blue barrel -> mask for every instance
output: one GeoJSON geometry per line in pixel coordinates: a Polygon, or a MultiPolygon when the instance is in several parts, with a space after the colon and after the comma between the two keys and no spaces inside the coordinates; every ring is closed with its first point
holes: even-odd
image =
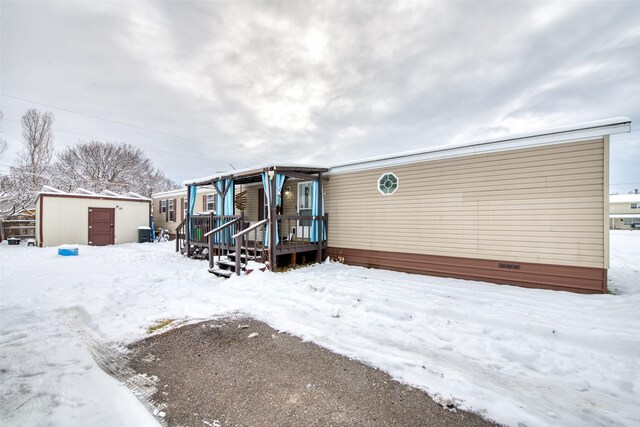
{"type": "Polygon", "coordinates": [[[58,255],[65,256],[77,256],[78,254],[78,249],[77,247],[61,248],[63,247],[59,248],[58,249],[58,255]]]}

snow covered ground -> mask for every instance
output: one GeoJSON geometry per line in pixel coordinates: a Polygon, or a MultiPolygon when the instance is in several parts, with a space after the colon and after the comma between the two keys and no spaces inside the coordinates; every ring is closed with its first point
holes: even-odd
{"type": "Polygon", "coordinates": [[[146,336],[148,327],[161,319],[201,320],[231,312],[244,312],[274,327],[385,370],[398,379],[427,390],[432,396],[487,415],[498,422],[514,425],[640,425],[640,232],[614,231],[611,236],[610,286],[617,295],[582,295],[421,276],[328,263],[283,274],[259,273],[224,281],[207,273],[203,262],[185,259],[173,252],[173,244],[130,244],[111,247],[80,247],[79,257],[58,257],[55,248],[41,249],[0,245],[0,420],[3,425],[157,425],[155,421],[127,388],[98,368],[87,349],[86,340],[69,327],[72,316],[82,312],[96,337],[111,343],[127,343],[146,336]]]}

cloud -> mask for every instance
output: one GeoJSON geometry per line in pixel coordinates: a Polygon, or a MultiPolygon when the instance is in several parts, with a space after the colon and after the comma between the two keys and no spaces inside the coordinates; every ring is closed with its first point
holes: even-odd
{"type": "MultiPolygon", "coordinates": [[[[640,119],[640,103],[634,93],[640,93],[640,6],[634,3],[408,2],[151,2],[3,2],[2,24],[2,92],[159,131],[154,133],[54,110],[58,129],[139,145],[178,181],[228,168],[227,161],[240,168],[268,161],[331,163],[356,158],[482,138],[619,115],[640,119]]],[[[19,118],[29,104],[2,98],[6,118],[19,118]]],[[[57,141],[61,146],[76,142],[77,134],[58,132],[57,141]]],[[[6,135],[19,142],[19,130],[9,122],[4,127],[6,135]]]]}

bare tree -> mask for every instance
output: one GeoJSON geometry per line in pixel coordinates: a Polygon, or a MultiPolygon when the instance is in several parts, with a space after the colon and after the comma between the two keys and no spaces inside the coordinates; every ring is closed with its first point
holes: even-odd
{"type": "Polygon", "coordinates": [[[55,118],[51,112],[41,112],[35,109],[29,109],[21,118],[23,141],[24,146],[18,157],[16,166],[11,167],[9,175],[3,177],[0,183],[0,192],[2,196],[2,207],[0,207],[0,216],[7,216],[24,209],[31,207],[37,193],[42,187],[50,182],[50,170],[54,147],[53,143],[54,139],[52,126],[55,118]]]}
{"type": "MultiPolygon", "coordinates": [[[[2,156],[7,148],[8,145],[6,140],[4,138],[0,138],[0,158],[2,158],[2,156]]],[[[2,128],[3,120],[3,113],[4,112],[0,111],[0,129],[2,128]]],[[[1,129],[0,131],[1,133],[1,129]]]]}
{"type": "Polygon", "coordinates": [[[181,188],[178,184],[166,176],[160,169],[156,169],[153,173],[147,175],[138,183],[134,186],[132,191],[150,198],[155,193],[181,188]]]}
{"type": "Polygon", "coordinates": [[[161,171],[154,168],[152,163],[142,150],[129,144],[119,143],[110,143],[93,140],[86,142],[81,142],[76,146],[67,148],[59,154],[54,166],[54,180],[53,185],[63,190],[70,191],[80,187],[97,192],[108,190],[120,193],[131,191],[147,196],[152,192],[161,191],[167,187],[175,188],[175,183],[168,179],[161,171]]]}
{"type": "Polygon", "coordinates": [[[35,109],[30,109],[21,117],[22,130],[22,134],[24,138],[24,148],[18,155],[18,159],[17,166],[12,167],[12,173],[20,182],[24,190],[38,192],[42,186],[48,183],[51,163],[53,157],[54,143],[53,129],[54,115],[50,112],[41,112],[35,109]]]}

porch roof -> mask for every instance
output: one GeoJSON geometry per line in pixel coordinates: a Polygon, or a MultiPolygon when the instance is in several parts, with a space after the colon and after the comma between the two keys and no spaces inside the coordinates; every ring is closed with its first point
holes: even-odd
{"type": "Polygon", "coordinates": [[[233,179],[236,184],[244,184],[261,181],[261,176],[262,172],[273,170],[279,173],[287,174],[287,172],[297,174],[309,175],[327,172],[329,169],[323,166],[313,165],[276,164],[266,164],[261,166],[222,172],[210,176],[184,181],[183,184],[187,186],[192,185],[196,186],[207,185],[222,179],[233,179]]]}

